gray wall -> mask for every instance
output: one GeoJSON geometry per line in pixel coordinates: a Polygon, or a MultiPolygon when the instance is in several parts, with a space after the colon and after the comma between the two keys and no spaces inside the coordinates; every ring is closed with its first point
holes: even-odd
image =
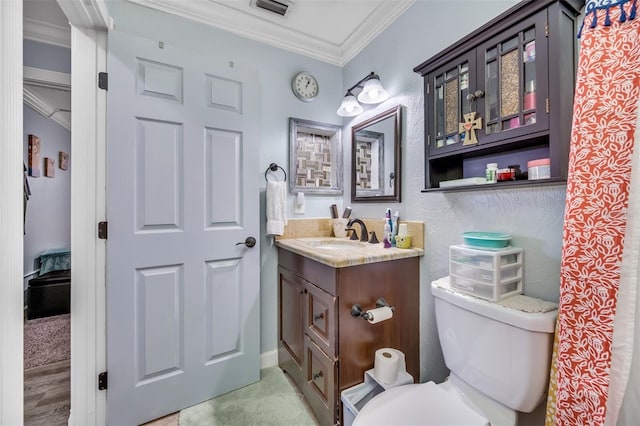
{"type": "Polygon", "coordinates": [[[344,67],[344,88],[347,88],[371,71],[375,71],[393,98],[352,120],[344,120],[345,164],[350,165],[350,126],[398,103],[403,105],[402,204],[353,204],[354,215],[366,217],[379,217],[387,206],[400,211],[401,219],[424,221],[426,230],[426,253],[422,261],[420,289],[421,295],[421,323],[421,380],[441,380],[449,373],[444,365],[437,336],[430,285],[431,281],[448,274],[448,245],[462,243],[462,232],[475,230],[508,232],[513,235],[512,245],[525,249],[525,294],[557,302],[559,291],[559,278],[565,194],[566,186],[562,185],[528,188],[442,193],[423,193],[424,183],[424,106],[422,77],[411,70],[416,66],[515,4],[516,0],[488,1],[418,1],[364,50],[344,67]]]}
{"type": "Polygon", "coordinates": [[[23,42],[23,64],[26,66],[45,69],[58,72],[71,73],[71,53],[70,49],[25,39],[23,42]]]}
{"type": "MultiPolygon", "coordinates": [[[[525,294],[557,301],[565,187],[561,185],[547,187],[448,193],[422,193],[424,182],[423,113],[422,78],[411,71],[414,67],[516,3],[516,0],[459,1],[418,1],[402,16],[342,69],[328,64],[271,47],[202,25],[189,22],[135,5],[117,2],[110,5],[117,29],[170,43],[223,60],[233,60],[257,68],[259,77],[261,113],[255,120],[261,135],[259,176],[261,184],[261,233],[264,234],[264,171],[272,161],[288,169],[288,116],[329,123],[342,123],[335,112],[346,89],[371,71],[378,73],[392,98],[356,118],[343,120],[344,188],[344,197],[306,195],[306,215],[293,214],[293,197],[289,197],[289,217],[329,217],[329,204],[350,205],[350,126],[398,104],[403,104],[403,144],[402,203],[353,203],[354,216],[372,218],[381,217],[387,207],[400,211],[401,219],[425,221],[426,227],[426,254],[422,260],[421,282],[421,316],[415,320],[421,322],[421,380],[440,380],[447,375],[437,338],[429,282],[448,274],[448,245],[462,243],[461,232],[472,230],[501,231],[513,234],[512,244],[525,249],[525,294]],[[290,79],[299,70],[311,71],[319,78],[320,94],[316,101],[308,104],[298,101],[290,91],[290,79]]],[[[264,354],[277,348],[277,253],[271,239],[261,238],[261,349],[264,354]]]]}
{"type": "Polygon", "coordinates": [[[29,273],[34,270],[34,261],[43,250],[55,248],[70,248],[70,185],[71,167],[70,162],[67,171],[59,169],[58,155],[59,151],[70,153],[71,143],[71,136],[69,131],[50,119],[44,117],[25,105],[24,109],[24,161],[28,166],[28,135],[33,134],[40,137],[41,141],[40,167],[41,177],[28,177],[32,197],[28,200],[24,241],[24,274],[29,273]],[[55,158],[55,178],[44,177],[44,157],[55,158]]]}

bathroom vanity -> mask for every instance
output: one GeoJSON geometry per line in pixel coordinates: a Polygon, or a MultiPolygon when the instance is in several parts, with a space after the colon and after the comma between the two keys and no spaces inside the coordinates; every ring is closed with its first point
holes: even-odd
{"type": "Polygon", "coordinates": [[[362,382],[366,370],[373,368],[375,351],[383,347],[393,347],[405,353],[408,372],[419,381],[419,260],[424,251],[420,248],[406,250],[394,248],[390,249],[375,248],[364,245],[358,248],[330,249],[323,253],[321,246],[307,249],[295,239],[278,241],[279,308],[279,332],[278,355],[279,366],[288,374],[302,391],[321,425],[342,424],[342,411],[340,393],[345,389],[362,382]],[[395,309],[391,319],[374,324],[350,314],[353,306],[358,303],[365,311],[376,307],[376,301],[382,297],[395,309]]]}

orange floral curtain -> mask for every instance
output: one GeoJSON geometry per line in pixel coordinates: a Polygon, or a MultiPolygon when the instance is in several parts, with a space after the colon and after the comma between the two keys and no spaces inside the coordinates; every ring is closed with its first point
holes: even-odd
{"type": "Polygon", "coordinates": [[[546,419],[546,425],[592,425],[615,424],[627,384],[631,361],[637,280],[637,262],[640,233],[637,229],[628,229],[630,205],[637,206],[638,181],[632,182],[634,146],[638,145],[638,121],[640,105],[640,17],[636,18],[636,0],[591,0],[587,2],[581,35],[579,61],[576,85],[564,224],[559,308],[546,419]],[[630,265],[636,268],[635,278],[624,270],[630,265]],[[615,319],[623,313],[626,320],[615,319]]]}

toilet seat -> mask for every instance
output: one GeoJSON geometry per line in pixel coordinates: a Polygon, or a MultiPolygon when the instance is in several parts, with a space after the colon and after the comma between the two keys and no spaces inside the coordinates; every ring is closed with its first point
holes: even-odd
{"type": "Polygon", "coordinates": [[[467,405],[455,391],[451,392],[445,391],[432,381],[421,384],[406,385],[393,388],[379,394],[363,407],[354,420],[353,426],[387,425],[411,425],[458,426],[462,425],[469,426],[489,426],[491,422],[467,405]]]}

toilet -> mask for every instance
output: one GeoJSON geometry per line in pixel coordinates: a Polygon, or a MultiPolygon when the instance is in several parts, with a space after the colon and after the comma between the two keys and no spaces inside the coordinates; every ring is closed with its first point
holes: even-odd
{"type": "Polygon", "coordinates": [[[521,295],[513,296],[498,302],[488,301],[456,291],[450,287],[448,277],[432,282],[431,289],[435,299],[435,312],[438,334],[446,365],[451,371],[447,380],[439,384],[432,382],[399,386],[380,393],[363,407],[354,419],[353,426],[384,425],[432,425],[436,426],[517,425],[518,412],[531,413],[543,402],[547,390],[557,306],[552,303],[521,295]]]}

